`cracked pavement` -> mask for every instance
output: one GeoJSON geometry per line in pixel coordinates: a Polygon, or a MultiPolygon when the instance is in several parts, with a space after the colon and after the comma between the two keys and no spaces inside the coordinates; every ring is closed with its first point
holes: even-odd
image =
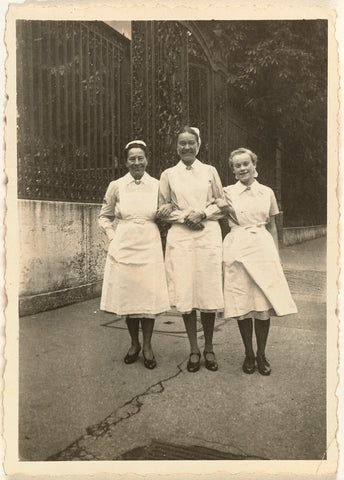
{"type": "MultiPolygon", "coordinates": [[[[326,353],[325,238],[282,249],[281,256],[289,283],[299,310],[299,314],[284,318],[273,318],[266,352],[273,368],[271,377],[263,377],[258,374],[246,375],[241,370],[243,354],[240,336],[235,322],[217,321],[214,341],[219,367],[217,373],[206,370],[203,362],[199,372],[192,374],[187,372],[188,345],[181,318],[176,315],[165,316],[156,322],[153,347],[158,363],[155,370],[144,369],[142,355],[135,364],[125,365],[122,360],[128,346],[128,334],[122,321],[116,321],[113,315],[99,311],[99,298],[22,318],[20,330],[20,408],[19,449],[22,460],[120,460],[155,445],[173,444],[181,454],[189,448],[210,449],[240,458],[293,459],[320,459],[326,448],[326,353]],[[313,265],[315,251],[318,263],[313,265]]],[[[203,344],[201,327],[199,333],[201,351],[203,344]]]]}

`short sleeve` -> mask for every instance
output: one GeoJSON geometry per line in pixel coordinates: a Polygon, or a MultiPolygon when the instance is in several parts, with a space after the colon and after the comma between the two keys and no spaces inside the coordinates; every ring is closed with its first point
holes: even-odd
{"type": "Polygon", "coordinates": [[[274,216],[280,213],[279,210],[275,195],[272,189],[268,189],[270,190],[270,206],[269,217],[274,216]]]}
{"type": "Polygon", "coordinates": [[[231,201],[231,197],[230,186],[225,186],[227,187],[223,187],[223,191],[224,197],[226,201],[231,201]]]}

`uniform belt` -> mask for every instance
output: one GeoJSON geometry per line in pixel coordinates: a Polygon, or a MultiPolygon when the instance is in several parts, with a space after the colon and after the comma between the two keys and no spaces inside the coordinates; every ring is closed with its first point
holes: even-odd
{"type": "Polygon", "coordinates": [[[236,225],[231,227],[231,230],[239,230],[239,229],[243,230],[247,230],[253,233],[257,233],[257,229],[262,229],[266,227],[266,223],[264,222],[261,223],[249,225],[236,225]]]}
{"type": "Polygon", "coordinates": [[[146,219],[137,217],[136,218],[120,219],[118,219],[119,223],[131,223],[140,224],[142,225],[146,223],[154,223],[154,220],[150,219],[146,219]]]}

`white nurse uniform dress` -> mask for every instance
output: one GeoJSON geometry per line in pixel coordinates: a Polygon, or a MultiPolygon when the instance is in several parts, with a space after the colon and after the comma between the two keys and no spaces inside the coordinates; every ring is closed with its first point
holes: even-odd
{"type": "Polygon", "coordinates": [[[158,314],[168,311],[170,307],[168,295],[161,240],[159,230],[154,220],[157,208],[159,184],[158,180],[145,173],[140,181],[136,181],[129,172],[123,177],[110,183],[105,196],[104,203],[99,215],[99,224],[110,240],[104,274],[100,308],[106,311],[115,313],[120,316],[153,318],[158,314]],[[113,222],[116,217],[116,228],[113,227],[113,222]]]}
{"type": "Polygon", "coordinates": [[[224,288],[225,318],[257,318],[266,321],[271,315],[280,316],[296,313],[297,309],[291,296],[287,282],[284,275],[277,250],[272,236],[266,227],[270,217],[279,213],[274,193],[269,187],[262,185],[256,180],[248,187],[239,181],[235,184],[224,188],[225,198],[233,205],[239,225],[228,219],[231,230],[224,239],[223,248],[224,288]]]}
{"type": "Polygon", "coordinates": [[[220,226],[217,220],[219,209],[213,202],[218,198],[223,198],[223,193],[221,181],[215,168],[196,159],[191,166],[187,166],[181,161],[175,166],[164,171],[161,176],[160,182],[159,205],[170,203],[173,207],[173,211],[166,220],[172,224],[167,236],[165,261],[170,303],[182,313],[189,313],[194,309],[206,312],[212,312],[223,311],[222,272],[222,236],[220,226]],[[205,212],[207,218],[203,221],[204,229],[199,231],[193,231],[184,224],[184,217],[193,210],[205,212]]]}

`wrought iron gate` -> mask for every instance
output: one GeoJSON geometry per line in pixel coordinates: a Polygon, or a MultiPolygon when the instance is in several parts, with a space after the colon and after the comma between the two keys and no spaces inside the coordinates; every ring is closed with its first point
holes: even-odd
{"type": "Polygon", "coordinates": [[[230,150],[246,144],[248,134],[230,101],[227,70],[226,65],[216,44],[216,40],[209,29],[209,22],[152,21],[148,22],[132,22],[132,132],[134,137],[145,139],[150,148],[150,173],[158,178],[162,171],[177,162],[175,143],[178,130],[184,125],[198,126],[201,130],[202,146],[199,155],[200,160],[216,166],[224,183],[232,179],[228,166],[228,154],[230,150]]]}
{"type": "Polygon", "coordinates": [[[18,198],[90,202],[99,202],[103,197],[108,182],[123,173],[122,150],[130,135],[130,41],[102,22],[48,21],[21,21],[17,22],[17,98],[18,120],[18,198]]]}
{"type": "Polygon", "coordinates": [[[260,166],[260,174],[265,182],[274,188],[273,155],[261,140],[248,133],[247,123],[236,107],[228,81],[230,74],[224,57],[225,51],[218,44],[210,22],[153,21],[145,22],[132,22],[132,42],[102,22],[46,21],[17,21],[18,191],[19,198],[88,202],[101,202],[108,182],[122,175],[126,170],[122,153],[124,144],[132,138],[142,138],[147,142],[150,152],[149,172],[158,179],[164,168],[176,164],[176,135],[181,126],[189,124],[200,127],[202,140],[200,160],[216,166],[224,183],[232,183],[233,178],[228,166],[228,153],[242,145],[264,153],[265,162],[260,166]]]}

